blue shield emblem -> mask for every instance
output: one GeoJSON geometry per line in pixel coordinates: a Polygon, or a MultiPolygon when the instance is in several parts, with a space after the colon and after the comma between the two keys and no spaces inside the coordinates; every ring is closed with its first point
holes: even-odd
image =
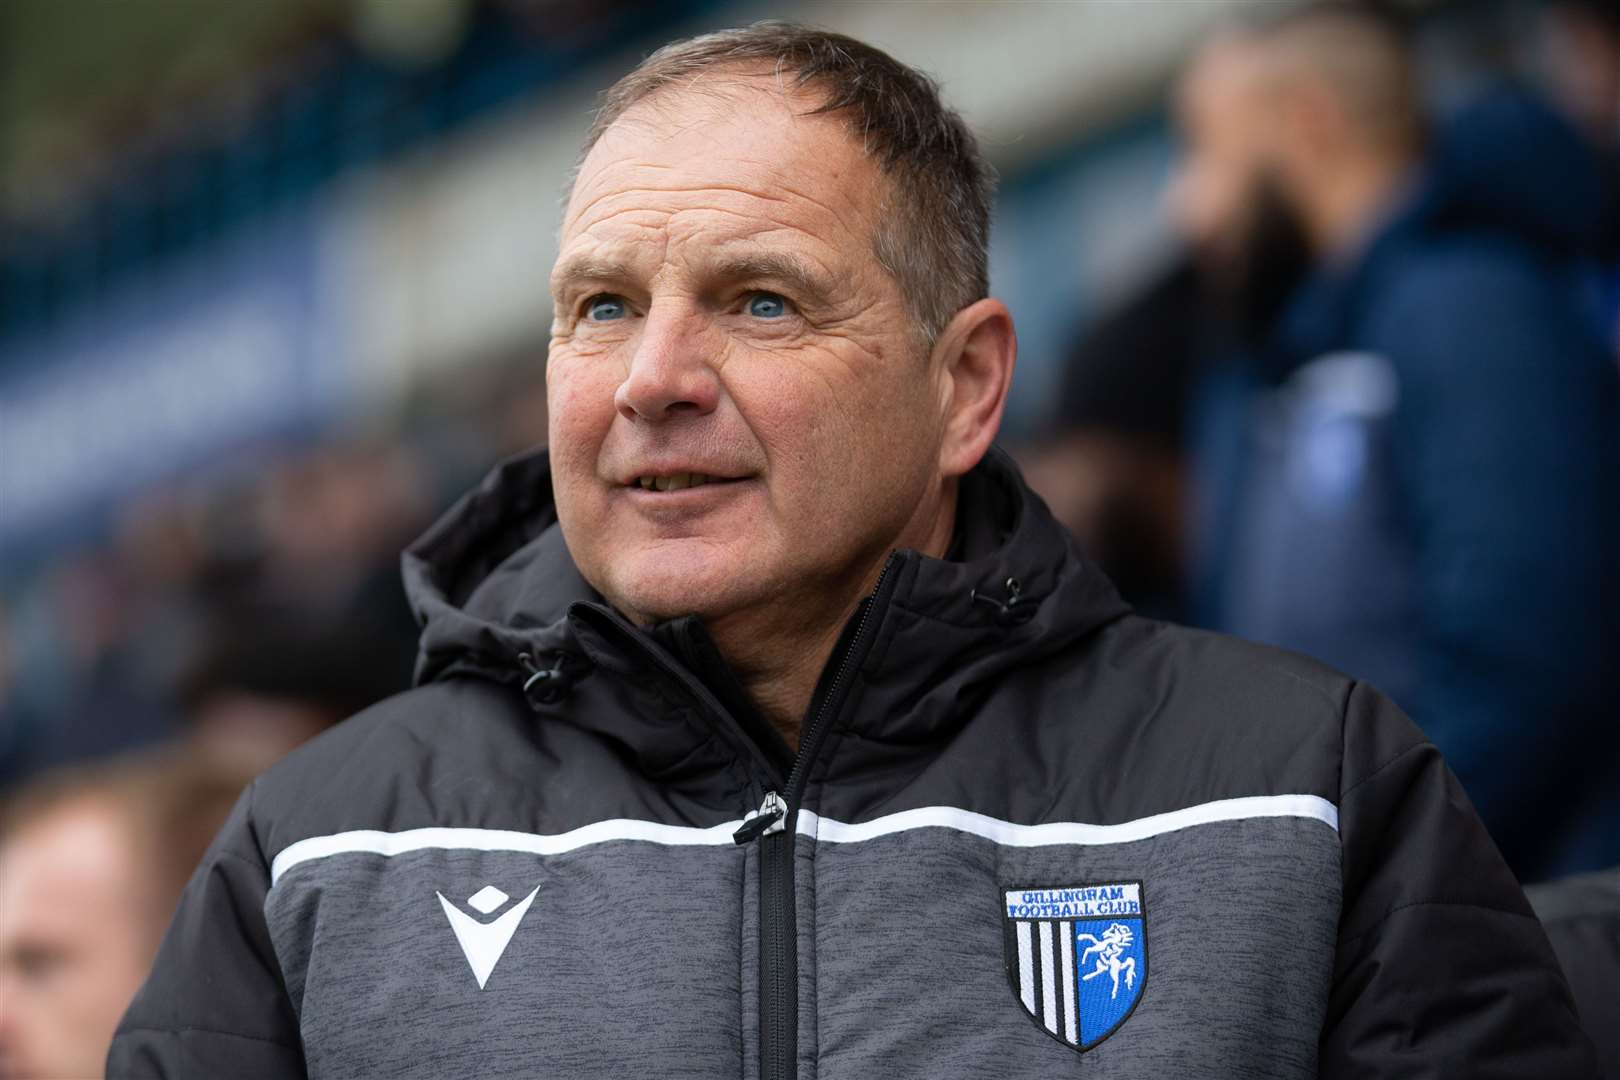
{"type": "Polygon", "coordinates": [[[1141,999],[1148,972],[1146,916],[1141,881],[1010,889],[1004,891],[1006,965],[1012,992],[1035,1024],[1054,1038],[1080,1052],[1089,1050],[1123,1026],[1141,999]]]}

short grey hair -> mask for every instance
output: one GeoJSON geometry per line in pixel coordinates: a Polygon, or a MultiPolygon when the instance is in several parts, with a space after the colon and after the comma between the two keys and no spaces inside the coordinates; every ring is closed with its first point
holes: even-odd
{"type": "Polygon", "coordinates": [[[874,233],[874,256],[900,286],[925,341],[930,345],[959,310],[988,295],[988,242],[995,175],[962,117],[943,103],[937,83],[927,75],[858,40],[840,34],[787,22],[766,21],[673,42],[656,51],[604,93],[581,155],[588,153],[605,131],[632,106],[659,91],[720,69],[768,65],[793,88],[818,93],[821,103],[808,114],[834,114],[846,119],[851,132],[882,168],[891,193],[874,233]]]}

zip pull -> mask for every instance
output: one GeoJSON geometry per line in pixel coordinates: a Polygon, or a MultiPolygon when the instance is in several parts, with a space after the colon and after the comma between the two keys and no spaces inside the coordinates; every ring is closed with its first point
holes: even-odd
{"type": "Polygon", "coordinates": [[[763,836],[784,831],[788,805],[775,790],[767,793],[761,807],[747,816],[740,827],[734,834],[734,842],[739,845],[749,843],[763,836]]]}

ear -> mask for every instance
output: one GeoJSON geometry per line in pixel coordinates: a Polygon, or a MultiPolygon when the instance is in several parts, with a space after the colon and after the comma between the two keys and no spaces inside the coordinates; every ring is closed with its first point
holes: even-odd
{"type": "Polygon", "coordinates": [[[939,461],[941,475],[950,478],[965,474],[983,458],[999,429],[1016,358],[1016,336],[1010,312],[1001,301],[987,297],[959,311],[944,330],[935,344],[933,361],[941,376],[941,389],[944,420],[939,461]]]}

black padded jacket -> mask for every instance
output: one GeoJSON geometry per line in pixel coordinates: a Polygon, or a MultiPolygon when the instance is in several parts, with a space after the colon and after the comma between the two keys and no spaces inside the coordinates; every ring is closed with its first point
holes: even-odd
{"type": "Polygon", "coordinates": [[[602,602],[574,568],[558,530],[544,454],[506,464],[406,553],[406,584],[423,625],[417,687],[344,722],[254,782],[191,883],[150,976],[115,1037],[112,1077],[660,1077],[849,1080],[974,1077],[1592,1078],[1597,1067],[1542,929],[1437,751],[1377,692],[1304,658],[1134,616],[998,452],[964,480],[953,558],[896,552],[847,628],[818,685],[797,756],[748,706],[695,618],[638,630],[602,602]]]}

